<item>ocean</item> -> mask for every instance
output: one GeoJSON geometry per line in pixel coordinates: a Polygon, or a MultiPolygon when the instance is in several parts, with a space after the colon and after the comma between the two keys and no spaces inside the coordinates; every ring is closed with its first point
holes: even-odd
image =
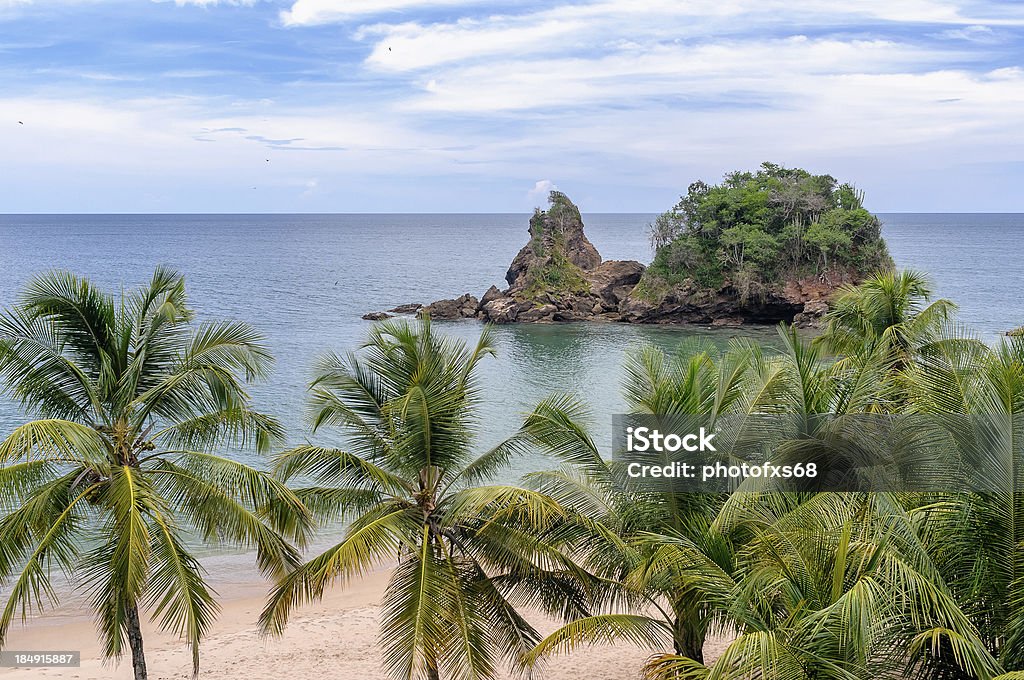
{"type": "MultiPolygon", "coordinates": [[[[0,215],[0,308],[10,305],[32,275],[60,267],[90,278],[111,291],[127,290],[149,279],[156,264],[170,265],[185,274],[191,302],[201,318],[245,320],[260,328],[277,360],[272,380],[253,389],[256,405],[283,420],[292,443],[309,437],[303,417],[305,389],[314,360],[324,352],[356,350],[371,326],[360,315],[409,302],[427,302],[468,292],[480,296],[492,283],[504,288],[505,269],[527,238],[527,214],[333,214],[315,215],[0,215]]],[[[511,434],[530,407],[555,390],[575,392],[590,405],[592,430],[599,445],[610,448],[611,416],[625,408],[620,393],[624,355],[647,342],[669,349],[688,337],[703,336],[719,344],[739,334],[772,341],[774,328],[710,329],[695,327],[658,327],[590,323],[559,325],[514,325],[495,328],[497,357],[484,362],[481,374],[481,449],[511,434]]],[[[960,304],[959,319],[988,341],[1024,322],[1024,260],[1018,254],[1024,231],[1024,214],[885,214],[884,234],[898,267],[919,269],[931,277],[936,293],[960,304]]],[[[584,214],[587,234],[605,259],[652,259],[644,227],[654,216],[645,214],[584,214]]],[[[14,403],[0,396],[0,436],[5,436],[23,417],[14,403]]],[[[483,326],[476,321],[439,322],[444,331],[473,342],[483,326]]],[[[514,473],[537,467],[543,461],[521,461],[514,473]]],[[[250,454],[239,454],[252,463],[264,464],[250,454]]]]}

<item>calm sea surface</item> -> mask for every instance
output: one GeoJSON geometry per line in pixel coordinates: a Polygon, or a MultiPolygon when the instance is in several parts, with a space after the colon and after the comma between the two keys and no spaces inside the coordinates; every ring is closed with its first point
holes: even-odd
{"type": "MultiPolygon", "coordinates": [[[[258,404],[285,422],[294,442],[306,438],[302,416],[304,393],[314,359],[323,352],[355,350],[371,326],[360,315],[407,302],[426,302],[467,292],[479,296],[493,283],[503,288],[506,267],[527,238],[526,215],[288,215],[0,216],[0,308],[9,305],[32,276],[49,269],[66,267],[114,291],[146,282],[156,264],[172,265],[186,275],[191,301],[202,318],[231,318],[255,323],[278,359],[272,381],[253,390],[258,404]]],[[[481,375],[484,402],[481,448],[513,432],[523,414],[553,390],[577,392],[592,406],[594,433],[602,447],[610,443],[611,414],[624,409],[619,387],[624,353],[646,342],[668,347],[698,334],[721,344],[738,333],[690,327],[658,328],[612,324],[514,325],[495,329],[498,358],[486,361],[481,375]]],[[[961,320],[988,339],[1024,322],[1024,263],[1020,256],[1024,215],[1014,214],[884,214],[886,239],[898,266],[927,271],[938,294],[959,302],[961,320]]],[[[587,234],[605,259],[651,260],[644,228],[653,215],[631,214],[585,215],[587,234]]],[[[5,436],[20,418],[16,406],[0,397],[0,436],[5,436]]],[[[444,331],[473,341],[482,327],[474,321],[444,323],[444,331]]],[[[772,339],[775,330],[743,330],[743,334],[772,339]]],[[[539,461],[523,461],[518,472],[535,466],[539,461]]]]}

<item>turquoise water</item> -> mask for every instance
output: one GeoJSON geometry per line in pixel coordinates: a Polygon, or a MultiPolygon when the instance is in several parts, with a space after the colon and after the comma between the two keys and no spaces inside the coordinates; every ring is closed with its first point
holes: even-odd
{"type": "MultiPolygon", "coordinates": [[[[0,216],[0,306],[7,306],[33,274],[53,268],[68,268],[116,291],[146,281],[156,264],[169,264],[186,274],[192,303],[202,317],[244,319],[260,328],[278,359],[272,381],[253,390],[258,404],[284,421],[294,442],[306,437],[301,415],[305,386],[314,357],[326,351],[355,349],[371,325],[359,316],[406,302],[426,302],[467,292],[480,296],[492,283],[503,287],[506,267],[526,239],[527,215],[242,215],[60,216],[0,216]]],[[[647,342],[670,348],[688,336],[703,335],[720,344],[740,333],[771,340],[774,329],[711,330],[694,327],[655,328],[614,324],[506,326],[495,329],[498,357],[485,363],[481,376],[483,395],[481,447],[512,433],[523,413],[553,390],[575,391],[591,404],[595,436],[603,447],[610,444],[611,414],[623,410],[619,389],[623,354],[647,342]]],[[[989,339],[1024,322],[1024,263],[1017,253],[1024,231],[1024,215],[884,215],[885,235],[898,266],[919,268],[931,275],[938,293],[961,303],[961,319],[989,339]]],[[[587,233],[605,259],[651,259],[644,228],[653,215],[585,215],[587,233]]],[[[472,341],[482,328],[475,320],[445,323],[444,330],[472,341]]],[[[14,404],[0,399],[0,437],[21,418],[14,404]]],[[[538,461],[522,461],[520,470],[535,466],[538,461]]]]}

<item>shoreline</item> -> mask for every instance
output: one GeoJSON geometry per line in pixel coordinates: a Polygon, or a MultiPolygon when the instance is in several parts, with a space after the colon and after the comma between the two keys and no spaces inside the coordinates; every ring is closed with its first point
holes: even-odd
{"type": "MultiPolygon", "coordinates": [[[[378,613],[391,568],[382,568],[346,586],[328,588],[322,601],[296,609],[281,638],[261,637],[256,625],[269,586],[251,565],[245,574],[232,569],[231,560],[225,560],[223,571],[213,572],[214,564],[207,564],[222,609],[202,647],[200,677],[253,680],[278,680],[284,668],[292,678],[387,680],[377,643],[378,613]]],[[[127,655],[117,664],[102,662],[100,641],[86,609],[75,599],[67,598],[57,609],[32,618],[23,626],[19,620],[12,624],[5,650],[82,651],[82,662],[79,668],[0,668],[0,679],[36,678],[79,680],[132,680],[131,658],[127,655]]],[[[644,650],[625,644],[587,646],[572,654],[553,657],[538,674],[542,680],[572,680],[581,676],[598,680],[625,680],[639,677],[640,667],[655,650],[644,650]]],[[[178,637],[160,632],[148,618],[143,623],[147,664],[151,680],[189,680],[191,676],[191,651],[178,637]]],[[[523,612],[545,636],[559,624],[537,613],[523,612]]],[[[709,662],[720,654],[728,640],[714,638],[704,646],[709,662]]],[[[508,671],[501,678],[517,677],[508,671]]]]}

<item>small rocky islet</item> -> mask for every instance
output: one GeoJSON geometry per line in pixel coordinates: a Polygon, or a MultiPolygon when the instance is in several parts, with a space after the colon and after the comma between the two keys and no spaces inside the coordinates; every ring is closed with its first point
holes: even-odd
{"type": "Polygon", "coordinates": [[[529,240],[507,268],[505,290],[493,285],[479,298],[469,293],[427,304],[404,304],[383,312],[371,312],[362,318],[378,321],[394,314],[411,314],[444,320],[471,318],[494,323],[594,321],[653,324],[695,324],[717,326],[788,323],[815,327],[829,309],[829,302],[844,285],[856,283],[873,273],[893,266],[880,233],[880,221],[861,207],[863,195],[830,177],[765,163],[757,173],[731,173],[721,185],[712,187],[696,182],[675,207],[657,218],[650,228],[656,254],[651,266],[629,260],[604,260],[587,237],[579,209],[564,193],[552,191],[547,210],[536,210],[529,223],[529,240]]]}

